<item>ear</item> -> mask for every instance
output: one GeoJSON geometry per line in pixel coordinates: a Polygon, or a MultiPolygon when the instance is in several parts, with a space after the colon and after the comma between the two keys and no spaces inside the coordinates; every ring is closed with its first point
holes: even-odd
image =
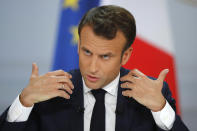
{"type": "Polygon", "coordinates": [[[122,58],[121,65],[125,65],[129,59],[131,55],[133,49],[134,48],[130,47],[123,53],[122,58]]]}

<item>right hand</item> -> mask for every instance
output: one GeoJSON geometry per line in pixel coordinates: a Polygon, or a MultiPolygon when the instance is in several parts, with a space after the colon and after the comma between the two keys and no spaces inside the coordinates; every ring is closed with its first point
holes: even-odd
{"type": "Polygon", "coordinates": [[[26,107],[30,107],[34,105],[34,103],[36,103],[44,101],[58,96],[62,97],[66,99],[70,99],[70,94],[72,94],[72,89],[74,89],[74,87],[70,79],[73,77],[68,73],[62,70],[58,70],[53,72],[49,72],[41,76],[39,76],[38,69],[37,65],[34,62],[32,65],[32,72],[29,83],[26,88],[25,87],[19,97],[21,103],[26,107]]]}

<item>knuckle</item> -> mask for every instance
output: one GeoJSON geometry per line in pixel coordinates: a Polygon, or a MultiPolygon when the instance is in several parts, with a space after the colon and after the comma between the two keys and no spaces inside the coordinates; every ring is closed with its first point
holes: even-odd
{"type": "Polygon", "coordinates": [[[63,79],[61,77],[57,77],[53,80],[55,80],[55,82],[60,83],[58,82],[63,82],[63,79]]]}
{"type": "Polygon", "coordinates": [[[67,79],[67,76],[63,76],[61,77],[67,81],[68,77],[67,79]]]}
{"type": "Polygon", "coordinates": [[[67,75],[70,75],[68,72],[64,72],[66,76],[67,75]]]}
{"type": "Polygon", "coordinates": [[[65,89],[69,89],[69,87],[65,84],[64,88],[65,86],[65,89]]]}
{"type": "Polygon", "coordinates": [[[62,82],[63,83],[67,82],[66,79],[61,77],[62,78],[57,79],[57,82],[62,82]]]}
{"type": "Polygon", "coordinates": [[[59,78],[66,80],[68,79],[67,76],[60,76],[59,78]]]}
{"type": "Polygon", "coordinates": [[[132,71],[136,72],[137,70],[137,68],[134,68],[132,71]]]}
{"type": "Polygon", "coordinates": [[[58,72],[63,74],[65,72],[61,69],[59,70],[58,71],[58,72]]]}

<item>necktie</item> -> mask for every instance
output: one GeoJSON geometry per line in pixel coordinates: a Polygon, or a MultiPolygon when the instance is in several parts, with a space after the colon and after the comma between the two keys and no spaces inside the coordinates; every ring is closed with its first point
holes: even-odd
{"type": "Polygon", "coordinates": [[[93,110],[92,115],[90,127],[90,131],[105,131],[105,104],[104,99],[105,101],[105,95],[106,91],[102,89],[96,89],[98,90],[93,90],[91,91],[96,100],[93,110]]]}

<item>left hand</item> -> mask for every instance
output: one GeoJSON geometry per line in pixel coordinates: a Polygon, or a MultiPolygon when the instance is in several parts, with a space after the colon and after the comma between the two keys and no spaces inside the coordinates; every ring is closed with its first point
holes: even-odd
{"type": "Polygon", "coordinates": [[[125,96],[132,97],[141,104],[145,106],[151,110],[155,112],[159,111],[163,109],[166,103],[166,101],[162,93],[163,82],[166,76],[169,71],[168,69],[165,69],[160,72],[158,79],[154,80],[153,80],[149,78],[144,74],[138,70],[137,69],[133,69],[135,70],[132,70],[126,75],[120,78],[121,81],[128,81],[122,84],[121,85],[122,88],[126,88],[129,89],[122,92],[123,95],[125,96]]]}

